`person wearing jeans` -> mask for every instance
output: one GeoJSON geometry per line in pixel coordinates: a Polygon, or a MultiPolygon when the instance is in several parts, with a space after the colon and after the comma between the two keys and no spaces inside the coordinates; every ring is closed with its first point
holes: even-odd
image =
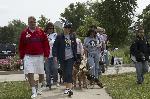
{"type": "Polygon", "coordinates": [[[58,78],[58,64],[53,61],[55,61],[53,57],[49,58],[48,58],[47,62],[45,64],[45,69],[46,77],[46,81],[47,85],[46,86],[50,88],[48,89],[51,89],[52,83],[51,82],[51,78],[53,78],[53,84],[57,86],[58,87],[59,87],[58,78]]]}
{"type": "Polygon", "coordinates": [[[53,77],[53,81],[56,86],[58,87],[59,86],[58,79],[58,64],[55,60],[52,54],[52,52],[53,44],[56,38],[57,34],[57,33],[54,32],[54,27],[53,23],[49,22],[46,26],[44,32],[47,34],[50,47],[51,51],[50,49],[50,54],[47,62],[45,62],[45,66],[46,78],[47,85],[45,86],[49,87],[50,90],[51,88],[51,84],[52,86],[51,82],[51,78],[53,77]]]}
{"type": "Polygon", "coordinates": [[[99,74],[101,74],[100,71],[101,73],[99,63],[100,56],[99,58],[100,54],[98,53],[88,53],[88,59],[87,57],[88,64],[90,67],[89,66],[90,70],[90,74],[96,76],[94,77],[99,78],[99,74]]]}
{"type": "Polygon", "coordinates": [[[99,76],[100,73],[101,75],[101,67],[99,66],[100,56],[100,41],[98,37],[97,38],[95,30],[91,29],[88,31],[88,34],[86,38],[84,40],[84,45],[85,53],[87,57],[87,62],[89,66],[88,68],[90,69],[90,74],[96,77],[97,79],[99,76]]]}
{"type": "Polygon", "coordinates": [[[144,81],[144,75],[147,71],[148,73],[148,61],[143,61],[145,62],[135,62],[135,66],[137,75],[137,83],[140,84],[144,81]]]}
{"type": "Polygon", "coordinates": [[[148,52],[148,47],[147,45],[148,43],[145,37],[144,36],[144,32],[143,28],[139,28],[138,31],[136,39],[134,43],[134,48],[132,48],[132,52],[130,52],[132,56],[136,57],[135,58],[135,62],[134,60],[137,76],[137,84],[142,84],[144,81],[144,75],[147,71],[148,73],[148,67],[149,69],[148,65],[148,61],[149,57],[148,52]]]}

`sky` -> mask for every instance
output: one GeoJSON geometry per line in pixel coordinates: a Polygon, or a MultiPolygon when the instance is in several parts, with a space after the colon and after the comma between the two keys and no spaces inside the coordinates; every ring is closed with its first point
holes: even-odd
{"type": "MultiPolygon", "coordinates": [[[[48,17],[51,21],[52,22],[59,21],[60,15],[60,14],[64,12],[64,10],[70,3],[81,2],[85,2],[88,0],[0,0],[0,26],[4,26],[9,24],[7,23],[11,21],[14,19],[19,19],[24,22],[27,23],[27,18],[30,16],[34,16],[38,19],[41,15],[42,13],[47,19],[48,17]]],[[[136,9],[136,14],[140,14],[145,7],[149,4],[150,4],[150,0],[138,0],[138,4],[139,8],[136,9]]]]}

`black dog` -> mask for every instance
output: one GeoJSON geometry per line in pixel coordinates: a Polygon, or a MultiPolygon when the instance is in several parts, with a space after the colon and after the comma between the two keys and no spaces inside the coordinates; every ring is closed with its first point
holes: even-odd
{"type": "MultiPolygon", "coordinates": [[[[95,77],[95,76],[90,74],[89,72],[91,68],[87,68],[88,71],[87,71],[85,75],[87,76],[87,78],[90,82],[94,82],[101,88],[103,88],[103,84],[99,81],[99,79],[95,77]]],[[[89,65],[90,64],[86,63],[86,67],[89,67],[89,65]]]]}
{"type": "Polygon", "coordinates": [[[59,80],[61,85],[63,77],[63,72],[62,68],[58,68],[58,73],[60,77],[59,80]]]}
{"type": "Polygon", "coordinates": [[[103,84],[98,80],[100,79],[98,79],[94,76],[89,74],[88,72],[86,75],[88,80],[92,82],[94,82],[101,88],[103,88],[103,84]]]}
{"type": "Polygon", "coordinates": [[[103,61],[99,61],[99,64],[101,68],[101,72],[104,73],[105,73],[105,66],[103,61]]]}

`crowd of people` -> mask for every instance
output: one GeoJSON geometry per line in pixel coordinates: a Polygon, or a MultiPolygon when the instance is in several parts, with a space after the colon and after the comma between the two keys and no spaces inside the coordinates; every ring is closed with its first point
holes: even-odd
{"type": "MultiPolygon", "coordinates": [[[[103,68],[102,62],[107,67],[109,64],[109,53],[107,43],[108,45],[108,38],[105,29],[101,27],[93,25],[91,25],[87,31],[87,34],[82,44],[81,39],[77,38],[77,33],[72,30],[72,28],[73,24],[67,21],[64,23],[63,28],[63,33],[56,33],[54,24],[50,22],[47,24],[43,30],[36,25],[36,21],[35,17],[31,16],[29,17],[28,18],[28,27],[25,28],[22,32],[20,38],[19,47],[19,51],[20,59],[22,59],[24,64],[24,72],[27,77],[32,90],[32,93],[31,98],[35,98],[38,94],[42,95],[42,83],[43,83],[45,79],[44,74],[46,74],[46,85],[50,90],[52,85],[56,85],[57,87],[61,86],[59,85],[58,74],[58,68],[63,71],[62,72],[63,83],[65,87],[64,92],[64,94],[68,94],[69,96],[73,95],[73,70],[75,63],[77,67],[77,70],[79,70],[81,63],[82,59],[84,58],[87,60],[86,67],[90,76],[88,77],[93,77],[95,81],[99,81],[101,79],[101,75],[103,72],[103,68]],[[39,74],[39,75],[38,85],[36,89],[36,82],[34,79],[34,74],[39,74]],[[52,77],[53,79],[53,84],[52,81],[52,77]]],[[[148,70],[147,59],[148,61],[148,49],[147,45],[148,41],[145,38],[143,29],[139,29],[137,35],[137,37],[134,44],[132,56],[135,56],[135,64],[137,75],[137,83],[141,85],[144,80],[144,75],[148,70]]]]}

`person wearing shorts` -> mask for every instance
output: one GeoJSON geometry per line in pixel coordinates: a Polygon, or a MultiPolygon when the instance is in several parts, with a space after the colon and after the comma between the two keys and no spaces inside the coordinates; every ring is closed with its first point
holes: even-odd
{"type": "Polygon", "coordinates": [[[64,94],[74,95],[73,94],[72,89],[72,85],[73,81],[72,76],[73,66],[76,60],[77,48],[76,39],[74,34],[70,32],[72,27],[71,23],[65,23],[64,26],[64,33],[61,34],[57,36],[53,46],[52,53],[55,58],[55,60],[58,60],[60,64],[63,71],[63,82],[64,82],[66,87],[65,90],[64,94]]]}
{"type": "Polygon", "coordinates": [[[32,88],[32,93],[31,98],[34,98],[38,95],[36,94],[41,94],[42,90],[41,91],[41,86],[44,79],[44,61],[46,61],[50,53],[50,49],[48,40],[47,36],[42,29],[38,28],[36,25],[36,21],[35,17],[31,16],[29,17],[28,18],[28,27],[22,31],[20,38],[19,45],[19,51],[20,59],[22,59],[24,63],[24,72],[28,79],[29,83],[32,88]],[[34,74],[39,74],[39,77],[38,90],[36,90],[35,85],[34,74]]]}

